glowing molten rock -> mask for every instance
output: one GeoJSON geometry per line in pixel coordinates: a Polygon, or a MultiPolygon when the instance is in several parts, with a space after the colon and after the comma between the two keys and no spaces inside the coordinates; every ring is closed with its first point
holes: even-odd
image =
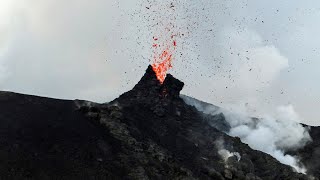
{"type": "MultiPolygon", "coordinates": [[[[173,52],[175,51],[176,47],[176,41],[173,41],[173,42],[170,49],[170,46],[169,46],[164,50],[161,53],[161,50],[158,56],[155,50],[154,61],[154,62],[152,65],[153,69],[156,74],[157,78],[160,82],[161,83],[163,83],[166,77],[167,71],[172,68],[172,60],[173,52]]],[[[157,49],[156,50],[161,47],[160,45],[156,44],[154,44],[153,47],[157,49]]],[[[156,38],[154,38],[154,40],[159,40],[156,38]]]]}
{"type": "Polygon", "coordinates": [[[162,55],[158,58],[163,61],[161,62],[157,62],[152,65],[153,69],[156,74],[158,80],[159,80],[162,84],[165,79],[167,72],[170,68],[172,68],[171,62],[172,58],[172,54],[166,50],[161,54],[162,55]]]}

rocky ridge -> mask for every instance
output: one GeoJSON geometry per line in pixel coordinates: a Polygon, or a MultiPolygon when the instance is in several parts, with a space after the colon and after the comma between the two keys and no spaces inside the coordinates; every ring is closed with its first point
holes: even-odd
{"type": "Polygon", "coordinates": [[[223,115],[214,116],[203,118],[204,114],[196,110],[196,108],[188,105],[181,99],[179,94],[182,89],[184,84],[169,74],[166,78],[163,84],[159,83],[150,65],[145,74],[137,85],[130,91],[122,95],[110,103],[92,107],[83,107],[82,111],[86,113],[88,117],[97,123],[103,125],[107,133],[116,139],[117,153],[115,157],[118,164],[114,165],[119,169],[127,179],[310,179],[306,175],[295,173],[291,167],[281,164],[275,159],[269,155],[252,149],[247,145],[241,142],[239,138],[233,138],[213,127],[208,122],[208,118],[215,118],[215,120],[225,121],[223,115]],[[224,157],[225,152],[229,152],[231,155],[224,157]]]}
{"type": "MultiPolygon", "coordinates": [[[[101,104],[78,100],[74,101],[53,99],[6,92],[0,92],[0,179],[37,179],[41,180],[60,179],[198,179],[212,179],[216,180],[233,179],[255,180],[264,179],[312,179],[312,177],[294,172],[292,168],[282,164],[269,155],[252,149],[237,138],[228,136],[223,132],[228,130],[228,126],[225,122],[223,114],[219,114],[215,116],[205,114],[194,107],[186,104],[180,96],[180,92],[184,84],[169,74],[163,84],[159,83],[150,65],[145,74],[137,85],[130,91],[125,93],[110,103],[101,104]]],[[[299,154],[308,162],[315,162],[307,155],[310,153],[317,154],[316,144],[319,141],[315,141],[299,154]]],[[[315,130],[312,138],[320,135],[315,130]]]]}

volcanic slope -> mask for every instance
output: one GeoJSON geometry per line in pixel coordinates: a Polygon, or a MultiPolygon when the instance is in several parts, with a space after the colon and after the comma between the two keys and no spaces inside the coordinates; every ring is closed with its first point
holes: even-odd
{"type": "Polygon", "coordinates": [[[296,155],[301,158],[301,162],[306,166],[307,172],[307,173],[312,175],[316,177],[320,177],[320,131],[320,127],[310,127],[310,135],[312,139],[312,141],[307,144],[304,148],[300,149],[295,152],[291,152],[291,154],[296,155]]]}
{"type": "Polygon", "coordinates": [[[205,115],[194,107],[187,105],[179,96],[184,84],[169,74],[162,85],[158,80],[150,65],[145,74],[137,85],[130,91],[122,95],[110,103],[100,104],[77,100],[73,101],[52,99],[5,92],[0,92],[0,179],[145,179],[285,179],[310,179],[306,175],[295,173],[291,167],[282,164],[269,155],[252,149],[237,138],[230,137],[216,128],[227,128],[223,115],[211,116],[205,115]],[[224,122],[212,127],[209,123],[212,119],[216,122],[224,122]]]}
{"type": "MultiPolygon", "coordinates": [[[[210,125],[208,116],[196,110],[196,108],[188,105],[180,98],[180,92],[185,84],[168,74],[163,84],[159,83],[150,65],[145,74],[137,85],[131,90],[108,104],[93,107],[82,108],[82,111],[87,113],[88,117],[97,123],[103,125],[110,136],[115,137],[117,143],[114,147],[120,147],[117,151],[115,166],[122,170],[128,179],[179,179],[183,178],[208,179],[307,179],[307,176],[293,172],[292,168],[288,166],[280,164],[276,159],[262,152],[253,150],[247,145],[242,143],[239,138],[233,138],[218,130],[210,125]],[[233,156],[229,157],[227,152],[240,155],[242,157],[233,156]]],[[[215,121],[225,122],[223,115],[210,116],[215,121]]]]}

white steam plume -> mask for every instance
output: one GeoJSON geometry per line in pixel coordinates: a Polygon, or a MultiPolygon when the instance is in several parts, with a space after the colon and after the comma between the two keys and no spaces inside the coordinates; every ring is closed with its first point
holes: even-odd
{"type": "MultiPolygon", "coordinates": [[[[231,27],[225,27],[218,31],[218,38],[213,38],[216,40],[213,46],[212,59],[216,62],[216,67],[212,70],[213,76],[207,79],[207,88],[198,89],[192,93],[198,96],[207,96],[202,98],[212,102],[217,102],[224,107],[222,111],[231,127],[229,134],[232,136],[237,136],[251,147],[269,154],[278,159],[281,163],[289,165],[293,167],[299,172],[305,173],[305,169],[299,165],[298,159],[292,156],[286,155],[284,151],[303,147],[310,138],[309,134],[306,128],[302,127],[298,122],[303,122],[295,112],[292,105],[284,106],[274,109],[276,105],[270,106],[268,91],[272,90],[273,84],[279,74],[289,66],[289,61],[272,43],[265,43],[260,34],[249,28],[245,27],[240,30],[235,30],[231,27]],[[214,89],[211,97],[204,92],[210,89],[214,89]],[[263,117],[258,120],[250,117],[263,117]]],[[[207,108],[200,111],[207,112],[207,108]]],[[[210,113],[217,114],[216,110],[210,113]]]]}
{"type": "Polygon", "coordinates": [[[293,150],[304,147],[308,141],[312,140],[311,139],[307,128],[296,122],[299,121],[298,116],[294,111],[293,107],[291,106],[286,106],[278,107],[276,112],[276,116],[265,115],[263,118],[257,119],[252,118],[247,114],[245,114],[245,111],[237,112],[231,112],[226,110],[222,110],[228,122],[231,126],[229,133],[229,135],[234,136],[240,137],[243,142],[248,144],[251,148],[262,151],[269,154],[284,164],[292,166],[295,170],[301,173],[305,173],[306,169],[301,164],[298,158],[284,153],[289,150],[293,150]]]}
{"type": "MultiPolygon", "coordinates": [[[[290,166],[300,173],[306,173],[306,169],[300,161],[299,163],[299,158],[284,153],[290,150],[295,150],[304,147],[311,139],[307,128],[298,123],[299,122],[299,118],[292,105],[278,107],[275,116],[266,115],[258,119],[249,115],[244,107],[236,106],[238,107],[233,107],[233,111],[228,110],[221,108],[218,112],[215,108],[209,108],[198,105],[199,103],[189,98],[187,102],[190,105],[194,105],[200,111],[214,115],[221,113],[223,113],[227,122],[229,123],[231,127],[228,133],[231,136],[240,138],[242,142],[246,143],[252,148],[269,154],[282,163],[290,166]],[[213,112],[208,112],[208,109],[213,109],[213,112]]],[[[223,141],[217,139],[216,145],[218,147],[218,152],[222,157],[223,159],[227,159],[235,154],[226,150],[223,147],[223,141]]]]}
{"type": "Polygon", "coordinates": [[[225,162],[231,157],[236,156],[237,160],[240,161],[241,159],[241,157],[240,153],[236,152],[231,152],[225,148],[224,144],[224,140],[221,138],[219,138],[219,139],[215,141],[215,145],[218,150],[218,153],[225,162]]]}

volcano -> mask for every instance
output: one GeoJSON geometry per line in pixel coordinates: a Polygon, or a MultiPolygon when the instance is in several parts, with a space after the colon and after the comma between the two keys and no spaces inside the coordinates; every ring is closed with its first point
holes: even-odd
{"type": "Polygon", "coordinates": [[[196,108],[185,103],[186,98],[182,99],[180,93],[185,84],[168,73],[163,82],[159,81],[153,69],[150,65],[140,81],[130,90],[111,102],[102,104],[79,100],[72,101],[51,99],[5,92],[0,93],[0,179],[161,179],[212,179],[216,180],[235,179],[257,180],[262,179],[310,179],[309,175],[299,174],[290,167],[282,164],[269,155],[252,149],[238,138],[229,136],[223,132],[229,128],[222,114],[210,115],[199,112],[196,108]]]}

